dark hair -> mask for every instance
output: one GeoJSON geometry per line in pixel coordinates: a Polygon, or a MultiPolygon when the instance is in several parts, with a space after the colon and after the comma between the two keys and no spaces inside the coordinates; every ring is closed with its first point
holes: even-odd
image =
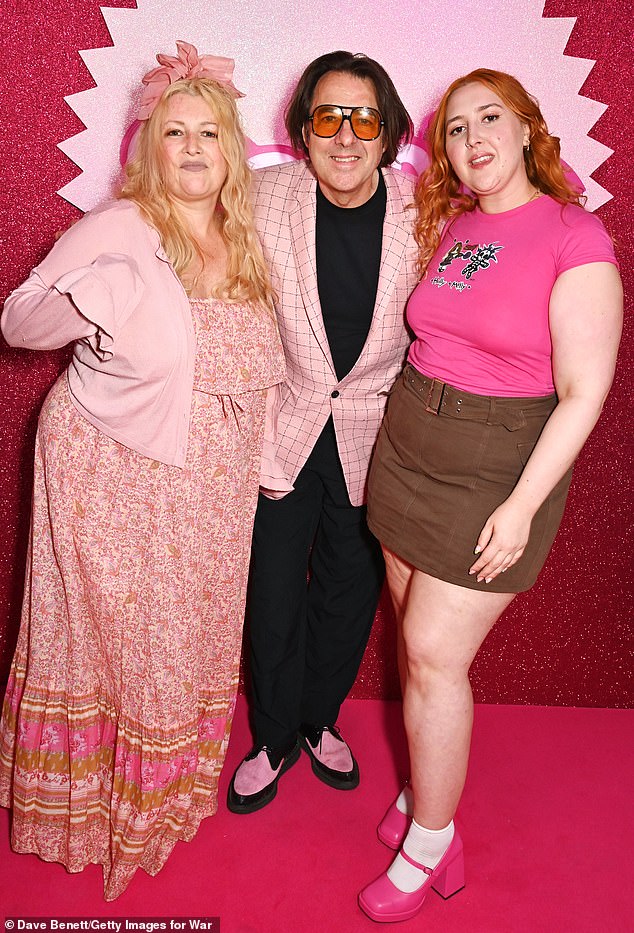
{"type": "Polygon", "coordinates": [[[411,141],[413,134],[413,123],[385,69],[376,61],[360,53],[355,54],[340,50],[320,56],[308,65],[299,81],[285,113],[285,124],[291,143],[295,149],[308,155],[308,149],[303,137],[303,130],[309,116],[316,86],[321,77],[331,72],[350,74],[358,78],[370,80],[374,86],[378,108],[384,121],[383,134],[385,149],[380,165],[385,166],[395,162],[400,146],[411,141]]]}

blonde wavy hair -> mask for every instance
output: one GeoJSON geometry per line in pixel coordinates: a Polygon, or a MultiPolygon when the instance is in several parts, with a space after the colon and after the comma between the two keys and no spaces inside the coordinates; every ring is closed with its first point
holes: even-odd
{"type": "Polygon", "coordinates": [[[228,249],[227,277],[213,288],[213,296],[228,301],[251,301],[264,303],[272,312],[274,295],[260,243],[255,230],[251,200],[251,172],[246,160],[244,135],[234,100],[224,88],[210,79],[196,78],[176,81],[166,89],[153,112],[140,129],[135,151],[125,168],[127,179],[118,196],[136,203],[148,221],[158,232],[162,246],[181,281],[198,259],[202,268],[204,258],[200,246],[184,222],[167,190],[161,154],[161,133],[168,102],[177,93],[201,97],[211,109],[218,123],[218,145],[227,165],[227,177],[219,195],[218,208],[221,213],[221,233],[228,249]]]}
{"type": "Polygon", "coordinates": [[[507,73],[486,69],[476,69],[465,76],[457,79],[447,88],[432,119],[426,134],[430,153],[430,165],[423,171],[416,185],[415,200],[417,215],[414,232],[419,248],[417,266],[420,276],[424,275],[441,238],[446,222],[459,215],[474,210],[478,200],[462,190],[460,180],[452,168],[446,153],[446,122],[448,102],[454,91],[469,84],[477,82],[492,90],[529,130],[529,148],[524,150],[524,162],[528,178],[533,186],[563,204],[569,203],[582,205],[586,200],[566,179],[560,160],[560,145],[558,137],[550,135],[536,99],[529,95],[517,79],[507,73]]]}

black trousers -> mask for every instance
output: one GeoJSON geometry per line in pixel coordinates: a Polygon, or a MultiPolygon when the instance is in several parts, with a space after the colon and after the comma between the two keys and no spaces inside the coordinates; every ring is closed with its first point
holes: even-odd
{"type": "Polygon", "coordinates": [[[371,629],[384,576],[384,565],[380,547],[366,526],[366,508],[351,506],[335,441],[334,427],[330,421],[318,440],[291,493],[279,500],[259,499],[254,528],[248,614],[251,652],[251,668],[256,744],[279,748],[291,743],[301,722],[325,726],[336,722],[341,704],[353,685],[371,629]]]}

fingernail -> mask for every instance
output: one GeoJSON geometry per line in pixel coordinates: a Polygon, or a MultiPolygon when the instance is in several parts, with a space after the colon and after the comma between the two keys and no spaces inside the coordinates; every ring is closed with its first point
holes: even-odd
{"type": "Polygon", "coordinates": [[[492,578],[493,577],[488,577],[485,579],[485,583],[487,584],[491,582],[492,578]]]}
{"type": "Polygon", "coordinates": [[[477,544],[474,550],[474,554],[477,555],[481,552],[482,548],[478,545],[477,544]]]}
{"type": "Polygon", "coordinates": [[[469,575],[472,575],[476,572],[472,569],[469,570],[469,575]]]}

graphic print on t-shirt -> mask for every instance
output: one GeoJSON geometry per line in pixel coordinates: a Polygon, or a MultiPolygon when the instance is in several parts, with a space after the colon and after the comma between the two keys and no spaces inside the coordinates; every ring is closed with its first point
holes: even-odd
{"type": "Polygon", "coordinates": [[[470,285],[466,284],[478,270],[489,268],[492,262],[498,264],[497,253],[505,247],[499,245],[495,245],[497,241],[486,244],[475,244],[467,241],[454,240],[453,246],[448,250],[440,261],[438,267],[438,272],[442,274],[431,278],[431,284],[441,287],[447,285],[459,291],[470,289],[470,285]],[[451,264],[458,260],[464,260],[468,263],[460,270],[460,274],[466,281],[447,282],[442,275],[451,264]]]}

